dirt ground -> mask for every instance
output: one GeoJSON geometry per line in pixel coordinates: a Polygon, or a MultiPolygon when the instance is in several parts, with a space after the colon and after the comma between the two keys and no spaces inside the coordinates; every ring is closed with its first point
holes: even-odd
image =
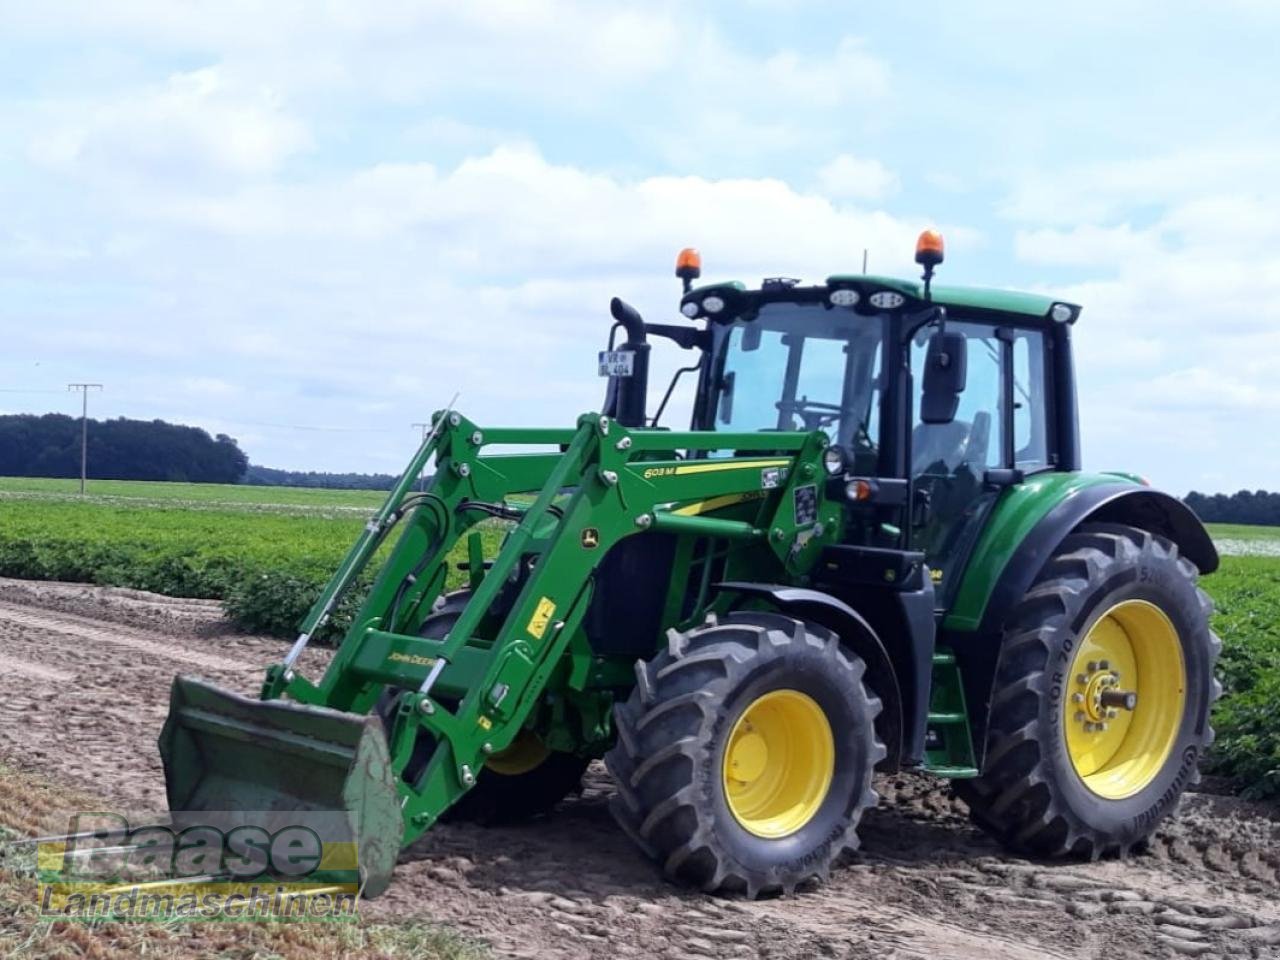
{"type": "MultiPolygon", "coordinates": [[[[1009,856],[975,829],[943,783],[912,776],[881,778],[882,805],[863,820],[863,850],[834,873],[829,884],[788,897],[754,902],[714,898],[670,886],[614,826],[607,811],[610,779],[598,765],[589,772],[583,793],[540,822],[518,828],[485,829],[461,824],[442,824],[404,853],[391,891],[363,908],[371,920],[414,915],[431,917],[489,945],[495,955],[521,957],[821,958],[850,957],[1011,960],[1051,957],[1280,957],[1280,810],[1206,792],[1188,796],[1179,815],[1161,827],[1150,854],[1121,862],[1041,864],[1009,856]]],[[[280,641],[234,634],[223,621],[216,603],[165,598],[131,591],[0,579],[0,761],[129,810],[163,809],[163,780],[155,740],[166,712],[169,683],[174,672],[193,672],[247,693],[256,690],[263,666],[283,653],[280,641]]],[[[0,806],[0,823],[29,828],[37,811],[9,804],[0,806]]],[[[318,674],[324,654],[308,655],[303,672],[318,674]]]]}

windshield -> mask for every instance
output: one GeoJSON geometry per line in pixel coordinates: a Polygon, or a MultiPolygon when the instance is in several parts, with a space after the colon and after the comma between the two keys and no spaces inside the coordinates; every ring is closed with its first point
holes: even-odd
{"type": "Polygon", "coordinates": [[[717,406],[717,427],[726,431],[797,430],[823,429],[834,443],[873,462],[877,446],[884,319],[881,315],[863,316],[821,303],[773,303],[762,306],[756,319],[738,321],[731,326],[724,340],[717,406]]]}

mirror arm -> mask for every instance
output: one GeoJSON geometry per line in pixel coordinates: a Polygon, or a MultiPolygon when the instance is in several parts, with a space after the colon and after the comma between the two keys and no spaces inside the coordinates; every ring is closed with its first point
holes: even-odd
{"type": "Polygon", "coordinates": [[[699,371],[701,367],[700,363],[681,368],[674,372],[673,376],[656,412],[650,422],[650,427],[656,427],[666,407],[681,376],[686,373],[699,371]]]}
{"type": "Polygon", "coordinates": [[[674,342],[683,349],[700,348],[704,350],[709,349],[711,342],[711,336],[708,330],[670,324],[652,323],[645,323],[645,329],[647,333],[666,338],[674,342]]]}
{"type": "Polygon", "coordinates": [[[918,332],[931,324],[937,323],[939,333],[945,332],[946,322],[946,310],[944,306],[936,305],[923,312],[923,317],[915,323],[904,324],[902,338],[902,343],[910,343],[918,332]]]}

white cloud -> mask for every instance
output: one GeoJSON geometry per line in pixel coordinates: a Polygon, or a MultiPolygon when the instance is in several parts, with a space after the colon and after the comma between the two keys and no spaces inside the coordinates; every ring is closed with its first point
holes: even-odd
{"type": "Polygon", "coordinates": [[[1085,224],[1066,230],[1049,228],[1017,231],[1014,240],[1015,255],[1024,262],[1066,266],[1111,267],[1139,256],[1145,260],[1149,252],[1146,247],[1151,244],[1160,244],[1159,238],[1149,231],[1135,231],[1128,223],[1104,227],[1085,224]]]}
{"type": "Polygon", "coordinates": [[[1252,195],[1261,198],[1280,161],[1280,145],[1264,143],[1214,148],[1196,146],[1123,160],[1101,161],[1065,169],[1047,169],[1024,173],[1018,179],[1002,210],[1009,219],[1040,224],[1069,225],[1104,222],[1136,207],[1184,202],[1191,198],[1223,193],[1252,195]]]}
{"type": "Polygon", "coordinates": [[[29,154],[37,162],[61,169],[140,179],[188,179],[201,171],[255,176],[272,172],[286,159],[309,146],[310,136],[305,123],[285,110],[280,98],[267,88],[248,88],[229,80],[222,68],[210,67],[170,76],[164,85],[118,97],[61,104],[48,110],[58,118],[34,139],[29,154]]]}
{"type": "MultiPolygon", "coordinates": [[[[621,294],[652,319],[673,320],[680,286],[671,274],[674,253],[691,242],[703,248],[708,280],[787,274],[815,279],[855,267],[864,245],[879,251],[880,269],[908,271],[918,223],[879,212],[847,210],[779,179],[609,175],[549,160],[531,146],[514,143],[446,167],[427,163],[381,163],[345,174],[329,173],[282,182],[256,180],[237,186],[123,184],[113,192],[99,191],[91,173],[83,183],[81,217],[106,226],[86,257],[60,272],[60,286],[87,290],[108,273],[114,293],[90,310],[70,309],[37,320],[8,341],[11,354],[112,371],[111,391],[101,407],[136,415],[150,402],[153,415],[228,420],[382,426],[384,420],[412,422],[462,389],[462,409],[481,422],[560,423],[599,404],[602,386],[593,376],[594,352],[604,346],[609,297],[621,294]],[[120,291],[145,291],[146,302],[120,301],[120,291]]],[[[335,434],[294,465],[393,468],[411,437],[392,433],[373,443],[357,434],[335,434]]],[[[688,360],[665,342],[655,349],[655,404],[672,369],[688,360]]],[[[667,423],[688,421],[685,407],[667,412],[667,423]]],[[[956,228],[954,243],[972,243],[972,231],[956,228]]]]}
{"type": "Polygon", "coordinates": [[[836,157],[818,170],[818,182],[823,192],[832,198],[865,201],[881,200],[895,192],[899,186],[897,176],[876,159],[855,157],[849,154],[843,154],[836,157]]]}
{"type": "Polygon", "coordinates": [[[1086,305],[1076,333],[1084,431],[1093,466],[1123,465],[1139,450],[1149,463],[1138,466],[1167,484],[1216,483],[1190,465],[1188,457],[1232,463],[1235,475],[1254,485],[1272,482],[1280,443],[1255,429],[1280,411],[1275,364],[1280,355],[1280,195],[1258,191],[1265,151],[1180,152],[1038,175],[1042,202],[1028,203],[1025,192],[1012,207],[1022,216],[1059,222],[1075,204],[1077,222],[1071,227],[1028,226],[1015,235],[1015,250],[1022,261],[1084,272],[1088,279],[1055,287],[1055,293],[1086,305]],[[1148,223],[1136,228],[1129,219],[1140,209],[1148,223]]]}

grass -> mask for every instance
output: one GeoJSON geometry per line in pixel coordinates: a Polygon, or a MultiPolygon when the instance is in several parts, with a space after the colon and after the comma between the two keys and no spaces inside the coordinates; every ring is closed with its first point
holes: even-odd
{"type": "Polygon", "coordinates": [[[111,923],[48,922],[39,916],[33,848],[6,845],[6,839],[35,835],[40,828],[32,809],[46,814],[107,808],[101,800],[31,774],[0,765],[0,957],[39,957],[43,960],[132,960],[139,957],[167,960],[194,957],[225,958],[229,960],[330,960],[364,956],[381,960],[486,960],[492,955],[483,947],[436,923],[412,916],[399,921],[367,921],[361,917],[354,923],[115,922],[111,923]]]}

